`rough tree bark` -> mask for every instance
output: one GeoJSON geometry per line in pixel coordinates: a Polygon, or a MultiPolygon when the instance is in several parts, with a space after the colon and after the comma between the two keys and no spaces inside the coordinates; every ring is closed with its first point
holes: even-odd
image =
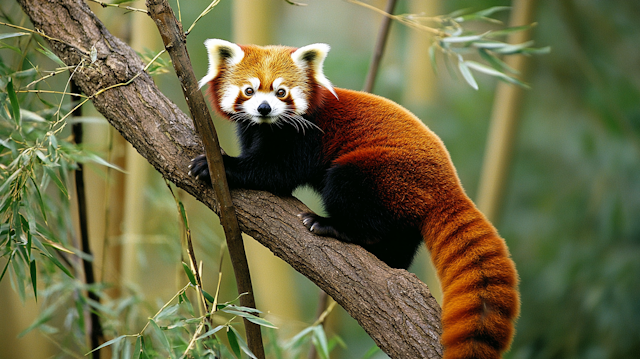
{"type": "MultiPolygon", "coordinates": [[[[444,352],[439,341],[441,331],[440,308],[426,286],[414,275],[404,270],[391,269],[361,247],[310,234],[299,221],[297,214],[308,209],[295,198],[280,198],[265,192],[239,190],[232,193],[241,229],[264,245],[329,294],[363,327],[381,349],[393,358],[440,358],[444,352]]],[[[163,176],[188,192],[216,212],[218,207],[213,191],[187,175],[189,160],[202,152],[202,145],[194,130],[191,120],[160,92],[147,74],[142,74],[128,85],[112,88],[93,98],[94,105],[107,119],[163,176]]],[[[47,40],[53,52],[69,65],[80,65],[73,79],[86,95],[91,95],[100,90],[129,80],[142,71],[144,64],[129,46],[110,34],[82,0],[43,1],[39,0],[18,0],[37,30],[56,40],[47,40]],[[91,64],[90,53],[93,46],[97,51],[97,60],[91,64]]]]}

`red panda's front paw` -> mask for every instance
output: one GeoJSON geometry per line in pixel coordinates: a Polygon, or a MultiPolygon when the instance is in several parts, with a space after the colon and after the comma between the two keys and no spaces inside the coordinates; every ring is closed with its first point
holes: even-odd
{"type": "Polygon", "coordinates": [[[210,176],[206,156],[203,154],[198,156],[191,160],[191,164],[189,166],[189,175],[194,177],[199,180],[204,181],[208,183],[210,182],[210,176]]]}
{"type": "Polygon", "coordinates": [[[301,218],[303,225],[311,232],[319,236],[332,237],[346,242],[350,242],[348,239],[332,226],[329,219],[310,212],[299,213],[297,217],[301,218]]]}

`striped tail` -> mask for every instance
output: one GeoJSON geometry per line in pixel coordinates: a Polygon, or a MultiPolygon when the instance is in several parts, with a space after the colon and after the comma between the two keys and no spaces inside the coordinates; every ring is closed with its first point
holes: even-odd
{"type": "Polygon", "coordinates": [[[422,231],[443,288],[443,310],[442,319],[443,329],[442,342],[445,348],[444,359],[489,359],[501,358],[501,353],[508,349],[514,334],[514,322],[519,312],[519,295],[517,289],[517,273],[505,243],[496,230],[470,200],[466,200],[451,207],[440,216],[440,220],[436,223],[432,220],[425,221],[422,231]]]}

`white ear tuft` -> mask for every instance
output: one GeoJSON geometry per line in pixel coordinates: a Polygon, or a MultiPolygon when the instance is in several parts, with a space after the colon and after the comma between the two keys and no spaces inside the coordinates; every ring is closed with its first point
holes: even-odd
{"type": "Polygon", "coordinates": [[[223,60],[229,65],[236,65],[244,58],[244,51],[236,44],[220,39],[209,39],[204,42],[204,44],[207,49],[209,61],[209,67],[208,72],[199,82],[199,88],[201,88],[207,83],[215,78],[218,74],[220,65],[223,60]]]}
{"type": "Polygon", "coordinates": [[[291,54],[291,57],[297,66],[305,70],[309,68],[313,70],[315,79],[317,82],[331,92],[337,99],[338,97],[334,90],[330,81],[324,76],[323,69],[323,63],[330,49],[329,45],[322,43],[316,43],[299,48],[291,54]]]}

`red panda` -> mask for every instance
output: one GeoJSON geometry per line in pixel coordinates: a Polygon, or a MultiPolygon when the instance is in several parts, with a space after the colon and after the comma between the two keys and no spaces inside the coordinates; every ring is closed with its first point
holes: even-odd
{"type": "MultiPolygon", "coordinates": [[[[300,215],[302,223],[313,233],[360,245],[391,267],[408,269],[423,239],[430,252],[443,288],[443,342],[447,359],[475,358],[480,359],[499,358],[509,346],[514,333],[514,323],[519,311],[516,270],[505,243],[495,229],[465,194],[444,143],[409,111],[391,101],[375,95],[333,87],[323,73],[323,63],[329,50],[327,44],[313,44],[298,49],[280,46],[241,46],[222,40],[210,39],[205,42],[209,59],[208,73],[200,82],[200,88],[209,83],[208,93],[213,106],[221,115],[236,123],[241,149],[239,157],[223,156],[229,187],[265,190],[280,195],[290,195],[297,186],[308,185],[320,193],[328,218],[307,212],[300,215]]],[[[200,155],[190,164],[190,174],[201,179],[209,179],[206,157],[200,155]]]]}

